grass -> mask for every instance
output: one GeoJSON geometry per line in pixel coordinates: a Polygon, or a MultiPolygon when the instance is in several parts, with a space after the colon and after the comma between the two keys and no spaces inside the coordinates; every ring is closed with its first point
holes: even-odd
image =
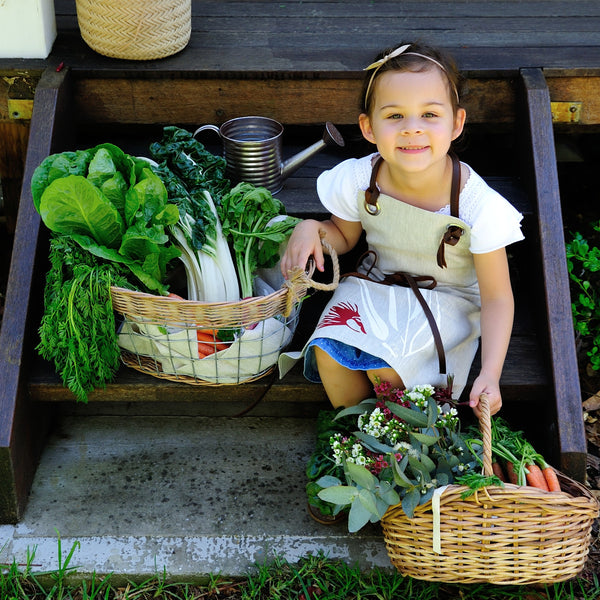
{"type": "Polygon", "coordinates": [[[58,541],[59,565],[55,571],[34,572],[35,549],[28,551],[25,565],[16,563],[0,565],[0,600],[269,600],[522,600],[591,600],[600,598],[600,583],[595,576],[592,581],[577,579],[549,586],[497,586],[485,584],[455,585],[427,582],[405,577],[393,570],[373,569],[366,572],[320,554],[307,556],[293,564],[280,557],[256,566],[246,577],[233,580],[214,575],[204,578],[202,583],[182,583],[169,580],[165,571],[143,581],[127,581],[114,574],[79,577],[71,562],[74,552],[80,545],[77,541],[63,558],[60,537],[58,541]]]}

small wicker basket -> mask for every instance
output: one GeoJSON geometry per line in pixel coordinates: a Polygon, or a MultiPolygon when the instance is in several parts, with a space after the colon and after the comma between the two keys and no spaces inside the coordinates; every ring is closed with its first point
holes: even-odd
{"type": "Polygon", "coordinates": [[[147,60],[163,58],[179,52],[188,44],[191,34],[191,0],[76,0],[78,23],[83,40],[96,52],[109,57],[132,60],[147,60]]]}
{"type": "Polygon", "coordinates": [[[268,295],[249,298],[236,302],[199,302],[148,294],[111,286],[112,308],[124,318],[118,336],[122,360],[127,366],[155,377],[196,385],[230,385],[252,381],[268,375],[274,370],[280,353],[291,341],[299,314],[299,305],[309,288],[332,290],[337,287],[339,280],[339,266],[335,252],[326,241],[321,242],[330,253],[333,264],[333,282],[325,284],[311,280],[314,265],[308,271],[294,270],[281,288],[268,295]],[[200,355],[200,347],[212,346],[206,356],[200,355]],[[223,332],[232,334],[227,342],[220,339],[223,332]]]}
{"type": "MultiPolygon", "coordinates": [[[[584,486],[558,472],[562,492],[546,492],[532,487],[507,484],[503,487],[488,487],[465,499],[460,497],[468,488],[455,484],[436,490],[433,500],[416,508],[412,520],[405,515],[400,505],[389,508],[382,520],[384,538],[391,562],[402,574],[419,579],[449,583],[546,584],[567,580],[577,575],[583,568],[589,551],[592,524],[599,514],[598,502],[584,486]]],[[[483,415],[480,422],[484,445],[484,474],[492,475],[490,417],[487,399],[482,397],[483,415]]]]}

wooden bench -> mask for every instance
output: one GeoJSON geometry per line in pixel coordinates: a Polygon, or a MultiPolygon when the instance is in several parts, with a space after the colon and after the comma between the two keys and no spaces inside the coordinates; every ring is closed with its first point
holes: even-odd
{"type": "MultiPolygon", "coordinates": [[[[510,261],[517,307],[515,324],[502,381],[506,417],[521,426],[552,462],[577,479],[584,479],[586,451],[570,304],[548,89],[540,69],[526,69],[521,72],[515,89],[517,120],[511,132],[522,155],[516,162],[522,168],[487,180],[524,213],[526,240],[510,248],[510,261]]],[[[40,359],[34,350],[47,260],[47,234],[33,208],[28,183],[35,168],[49,154],[76,147],[81,140],[91,141],[98,131],[83,131],[73,116],[73,105],[80,104],[78,81],[66,70],[47,69],[42,76],[36,92],[3,324],[0,334],[0,467],[0,522],[16,522],[22,513],[44,438],[59,405],[74,405],[71,397],[49,365],[40,359]]],[[[328,403],[320,386],[305,381],[298,368],[281,380],[274,375],[241,386],[192,386],[154,378],[123,367],[114,382],[90,395],[90,405],[109,407],[145,403],[166,414],[193,409],[204,414],[237,415],[251,408],[254,414],[282,414],[313,415],[328,403]]],[[[290,213],[302,216],[323,216],[314,188],[316,174],[343,158],[334,152],[323,152],[287,181],[280,197],[290,213]]],[[[302,344],[327,296],[320,291],[305,302],[294,346],[302,344]]],[[[157,131],[156,123],[150,121],[134,130],[140,136],[129,144],[139,144],[148,139],[148,130],[157,131]]],[[[106,103],[111,113],[117,112],[117,99],[106,103]]],[[[290,132],[298,122],[290,115],[290,132]]],[[[103,122],[100,135],[110,135],[103,122]]],[[[120,144],[118,138],[98,140],[120,144]]],[[[479,365],[476,359],[471,378],[479,365]]]]}

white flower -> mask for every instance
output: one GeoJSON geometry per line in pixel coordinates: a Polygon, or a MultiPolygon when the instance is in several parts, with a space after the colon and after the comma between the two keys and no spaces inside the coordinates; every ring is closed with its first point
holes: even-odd
{"type": "Polygon", "coordinates": [[[426,385],[418,385],[413,388],[413,391],[418,392],[425,396],[426,397],[433,395],[434,391],[434,387],[429,384],[424,384],[426,385]]]}

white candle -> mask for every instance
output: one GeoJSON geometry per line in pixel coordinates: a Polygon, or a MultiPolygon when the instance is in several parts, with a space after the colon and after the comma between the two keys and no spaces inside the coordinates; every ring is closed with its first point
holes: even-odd
{"type": "Polygon", "coordinates": [[[0,0],[0,58],[46,58],[50,52],[57,34],[53,0],[0,0]]]}

